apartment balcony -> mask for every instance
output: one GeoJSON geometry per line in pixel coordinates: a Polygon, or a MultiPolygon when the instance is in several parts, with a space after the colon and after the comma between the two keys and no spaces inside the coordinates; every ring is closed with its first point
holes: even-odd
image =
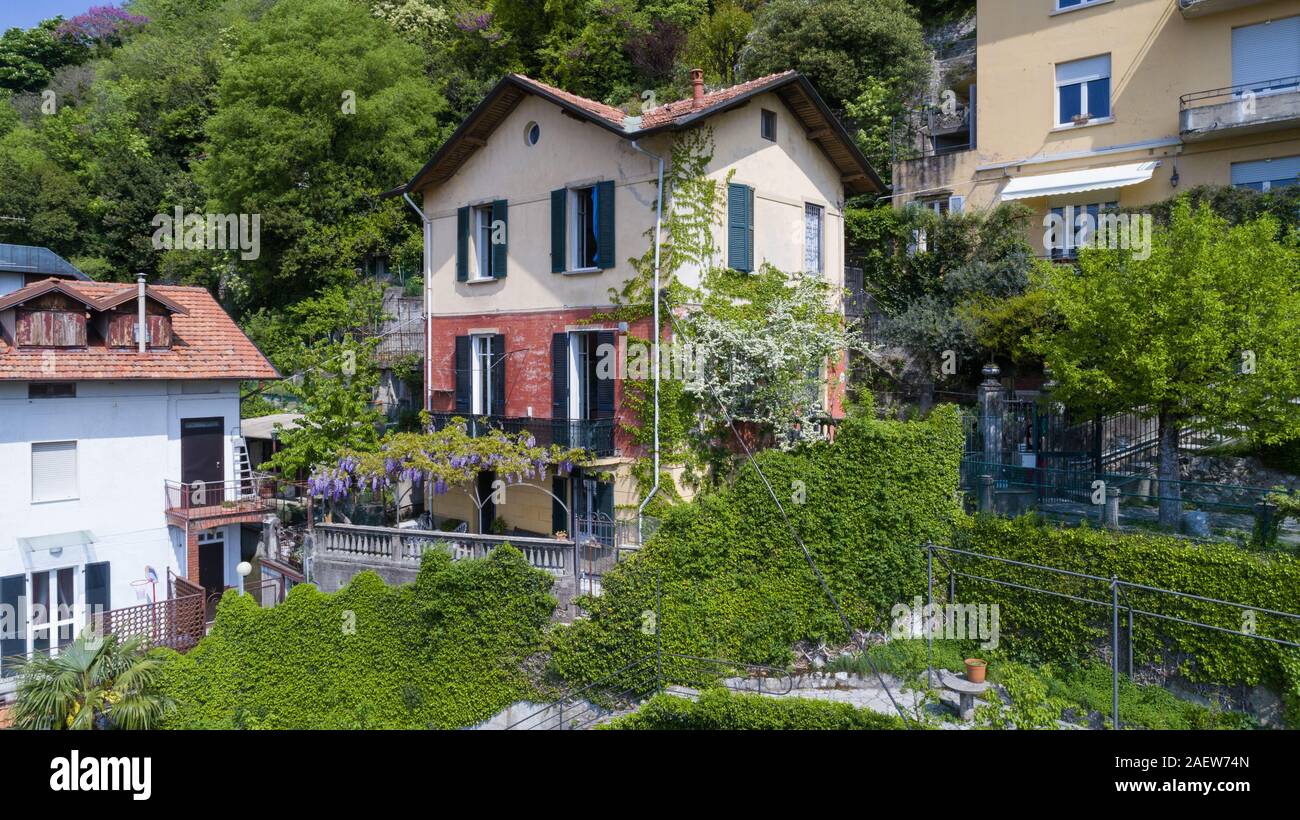
{"type": "Polygon", "coordinates": [[[895,192],[932,192],[949,188],[972,178],[975,165],[973,147],[975,119],[973,106],[959,104],[953,108],[929,107],[914,111],[900,120],[893,136],[893,179],[895,192]]]}
{"type": "Polygon", "coordinates": [[[464,422],[471,437],[483,436],[495,431],[511,433],[527,432],[533,436],[538,446],[547,447],[553,444],[563,447],[583,448],[598,458],[616,456],[614,444],[615,419],[611,418],[578,420],[520,417],[490,416],[471,417],[461,413],[432,413],[432,425],[434,430],[441,430],[457,418],[464,422]]]}
{"type": "Polygon", "coordinates": [[[183,527],[189,524],[200,524],[205,528],[241,523],[261,523],[264,516],[275,509],[275,480],[266,476],[255,475],[228,482],[197,482],[187,483],[165,481],[165,513],[169,524],[183,527]]]}
{"type": "Polygon", "coordinates": [[[1280,130],[1300,127],[1300,75],[1269,81],[1196,92],[1184,95],[1180,99],[1180,133],[1185,142],[1202,141],[1231,136],[1280,130]]]}
{"type": "Polygon", "coordinates": [[[1209,15],[1251,5],[1257,5],[1267,0],[1178,0],[1178,6],[1183,16],[1190,19],[1209,15]]]}

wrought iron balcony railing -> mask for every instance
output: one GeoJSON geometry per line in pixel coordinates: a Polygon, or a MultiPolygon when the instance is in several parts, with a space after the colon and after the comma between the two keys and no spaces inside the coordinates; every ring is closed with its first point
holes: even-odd
{"type": "Polygon", "coordinates": [[[1219,134],[1230,133],[1236,134],[1290,128],[1300,121],[1300,75],[1183,94],[1180,98],[1180,132],[1185,140],[1209,139],[1219,134]]]}
{"type": "Polygon", "coordinates": [[[169,517],[192,520],[264,513],[274,508],[275,482],[269,477],[256,474],[235,481],[217,482],[196,482],[186,483],[170,481],[165,481],[165,512],[169,517]]]}
{"type": "Polygon", "coordinates": [[[432,413],[432,425],[434,430],[441,430],[455,419],[460,419],[465,423],[470,436],[477,437],[498,430],[510,433],[526,432],[532,435],[539,446],[547,447],[553,444],[563,447],[583,448],[596,457],[607,457],[615,455],[614,438],[615,420],[611,418],[593,419],[557,419],[526,417],[474,416],[458,413],[432,413]]]}

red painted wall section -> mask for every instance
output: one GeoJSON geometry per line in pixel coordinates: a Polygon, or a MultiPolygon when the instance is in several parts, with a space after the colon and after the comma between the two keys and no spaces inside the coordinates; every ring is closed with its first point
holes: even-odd
{"type": "MultiPolygon", "coordinates": [[[[653,321],[649,318],[630,323],[629,334],[617,334],[617,322],[585,322],[600,309],[582,308],[530,313],[488,314],[432,318],[429,337],[430,393],[428,409],[433,412],[450,412],[454,410],[455,370],[454,360],[455,338],[473,333],[500,333],[506,336],[506,416],[528,418],[530,406],[534,418],[550,418],[552,398],[551,342],[553,334],[577,329],[614,331],[620,348],[619,379],[615,386],[616,418],[616,446],[626,457],[645,455],[644,448],[634,447],[624,425],[635,424],[635,416],[625,408],[623,400],[625,353],[628,336],[640,339],[650,338],[653,321]]],[[[828,368],[829,413],[836,418],[843,418],[846,386],[841,378],[847,378],[844,356],[839,356],[828,368]]],[[[665,327],[663,338],[665,345],[671,340],[671,330],[665,327]]]]}
{"type": "MultiPolygon", "coordinates": [[[[553,334],[570,330],[613,331],[622,352],[629,336],[644,339],[651,335],[652,319],[630,323],[629,334],[618,334],[618,322],[585,322],[600,309],[581,308],[530,313],[490,314],[432,318],[429,339],[430,388],[429,411],[450,412],[454,410],[455,338],[473,333],[499,333],[506,337],[506,416],[525,418],[531,406],[533,418],[550,418],[552,405],[552,377],[551,346],[553,334]]],[[[619,363],[619,378],[615,386],[616,427],[615,446],[626,456],[642,456],[642,448],[632,446],[631,435],[621,428],[626,424],[635,424],[636,418],[624,407],[623,392],[624,362],[619,363]]]]}

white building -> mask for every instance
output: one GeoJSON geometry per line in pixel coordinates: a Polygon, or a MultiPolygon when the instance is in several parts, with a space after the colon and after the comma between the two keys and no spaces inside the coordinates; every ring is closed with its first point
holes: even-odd
{"type": "Polygon", "coordinates": [[[114,284],[49,278],[0,297],[0,475],[0,676],[5,659],[69,642],[92,612],[117,610],[167,599],[174,576],[201,586],[210,594],[237,584],[242,525],[260,524],[266,509],[250,476],[240,430],[240,380],[278,378],[277,372],[203,288],[114,284]],[[142,317],[147,328],[146,343],[139,343],[136,329],[142,317]]]}

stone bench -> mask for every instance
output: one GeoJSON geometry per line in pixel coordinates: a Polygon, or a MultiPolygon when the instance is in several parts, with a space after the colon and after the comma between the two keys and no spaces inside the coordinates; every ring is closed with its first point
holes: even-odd
{"type": "Polygon", "coordinates": [[[959,704],[958,712],[961,719],[965,721],[972,721],[974,717],[976,696],[983,694],[990,686],[989,682],[972,683],[963,676],[955,674],[946,670],[939,670],[939,680],[944,689],[954,692],[958,695],[959,704]]]}

